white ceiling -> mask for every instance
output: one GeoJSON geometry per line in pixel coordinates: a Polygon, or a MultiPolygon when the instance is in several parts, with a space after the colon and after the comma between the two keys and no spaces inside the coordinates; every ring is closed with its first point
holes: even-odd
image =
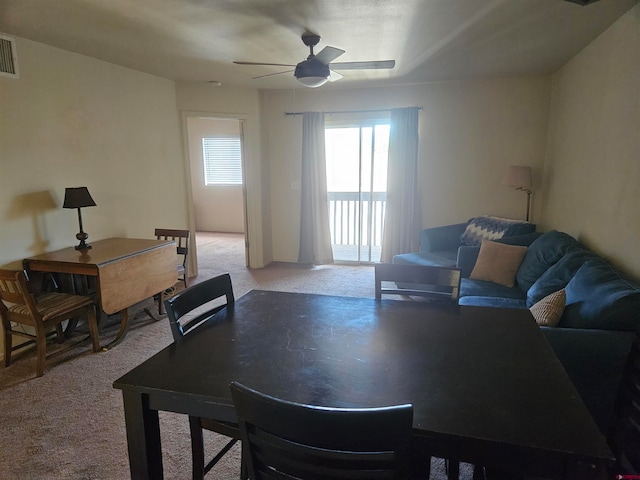
{"type": "Polygon", "coordinates": [[[328,44],[347,51],[336,62],[396,59],[394,70],[343,71],[344,79],[320,88],[360,87],[368,85],[417,83],[488,76],[507,76],[551,73],[558,69],[633,6],[639,0],[601,0],[585,7],[563,0],[0,0],[0,32],[36,41],[170,79],[200,82],[213,81],[262,89],[280,89],[300,86],[290,73],[255,79],[251,77],[287,70],[283,67],[234,65],[232,60],[295,64],[305,59],[309,52],[299,37],[306,30],[322,35],[316,53],[328,44]]]}

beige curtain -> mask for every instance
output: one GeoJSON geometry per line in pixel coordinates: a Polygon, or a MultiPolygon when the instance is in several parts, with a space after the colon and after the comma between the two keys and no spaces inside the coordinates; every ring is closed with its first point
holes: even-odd
{"type": "Polygon", "coordinates": [[[421,226],[421,202],[419,190],[418,165],[418,119],[419,111],[418,107],[391,109],[387,181],[387,196],[381,260],[385,263],[391,263],[393,255],[417,251],[419,242],[419,234],[421,226]]]}
{"type": "Polygon", "coordinates": [[[300,241],[298,262],[306,264],[324,264],[333,263],[328,213],[327,184],[326,175],[324,113],[316,112],[303,112],[301,199],[301,220],[300,241]]]}

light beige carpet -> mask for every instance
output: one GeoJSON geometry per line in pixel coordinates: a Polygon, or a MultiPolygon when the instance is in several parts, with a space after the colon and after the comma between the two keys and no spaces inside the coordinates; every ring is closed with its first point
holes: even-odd
{"type": "MultiPolygon", "coordinates": [[[[154,308],[150,300],[131,309],[138,312],[131,329],[122,343],[110,351],[93,354],[87,341],[71,349],[53,344],[49,346],[51,352],[60,352],[47,359],[44,377],[35,378],[35,355],[32,350],[16,356],[10,368],[0,368],[0,479],[129,479],[128,457],[121,392],[112,388],[113,381],[172,342],[167,319],[152,321],[142,311],[144,307],[154,308]]],[[[237,298],[252,289],[263,289],[369,297],[373,295],[373,268],[369,266],[339,266],[302,267],[288,264],[275,264],[263,269],[250,270],[245,267],[243,237],[239,235],[199,233],[197,237],[199,275],[195,282],[226,272],[230,272],[237,298]]],[[[191,474],[191,458],[187,416],[161,412],[161,429],[165,479],[189,479],[191,474]]],[[[210,473],[206,478],[228,480],[239,477],[239,446],[236,445],[210,473]]],[[[117,330],[119,318],[111,318],[103,330],[101,339],[104,344],[112,339],[117,330]]],[[[223,437],[205,432],[205,449],[210,452],[223,443],[223,437]]],[[[442,460],[434,459],[431,478],[440,480],[445,478],[442,460]]],[[[461,479],[471,478],[469,469],[465,464],[462,469],[461,479]]],[[[78,335],[70,343],[81,340],[84,336],[78,335]]]]}

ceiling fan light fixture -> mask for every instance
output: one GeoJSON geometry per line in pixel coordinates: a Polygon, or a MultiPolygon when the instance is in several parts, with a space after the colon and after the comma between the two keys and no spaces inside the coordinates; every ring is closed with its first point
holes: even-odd
{"type": "MultiPolygon", "coordinates": [[[[323,85],[329,81],[333,82],[342,78],[344,76],[331,69],[333,64],[336,70],[379,69],[392,69],[395,65],[395,60],[347,62],[332,63],[336,59],[346,52],[338,47],[325,46],[318,54],[314,54],[314,48],[319,42],[320,36],[310,32],[305,32],[302,36],[302,41],[309,49],[309,57],[296,65],[276,63],[234,61],[235,64],[244,65],[259,65],[272,66],[295,67],[294,77],[306,87],[315,88],[323,85]]],[[[255,79],[292,72],[288,71],[278,72],[252,77],[255,79]]],[[[567,0],[571,1],[599,1],[597,0],[567,0]]]]}
{"type": "Polygon", "coordinates": [[[297,77],[297,80],[305,86],[307,87],[314,88],[318,87],[327,83],[328,79],[327,77],[315,76],[307,76],[305,77],[297,77]]]}
{"type": "Polygon", "coordinates": [[[295,69],[294,75],[299,82],[308,87],[314,88],[323,85],[328,81],[330,74],[329,66],[316,61],[312,58],[298,64],[295,69]]]}

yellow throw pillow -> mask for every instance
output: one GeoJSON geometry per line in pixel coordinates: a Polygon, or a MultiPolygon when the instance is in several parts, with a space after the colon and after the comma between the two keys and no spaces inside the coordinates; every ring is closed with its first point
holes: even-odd
{"type": "Polygon", "coordinates": [[[516,273],[527,251],[527,247],[499,243],[483,239],[476,263],[470,275],[471,279],[483,280],[492,282],[509,287],[514,287],[516,273]]]}
{"type": "Polygon", "coordinates": [[[564,311],[566,302],[566,297],[565,290],[561,289],[548,295],[533,305],[530,310],[537,323],[545,326],[554,327],[558,325],[564,311]]]}

